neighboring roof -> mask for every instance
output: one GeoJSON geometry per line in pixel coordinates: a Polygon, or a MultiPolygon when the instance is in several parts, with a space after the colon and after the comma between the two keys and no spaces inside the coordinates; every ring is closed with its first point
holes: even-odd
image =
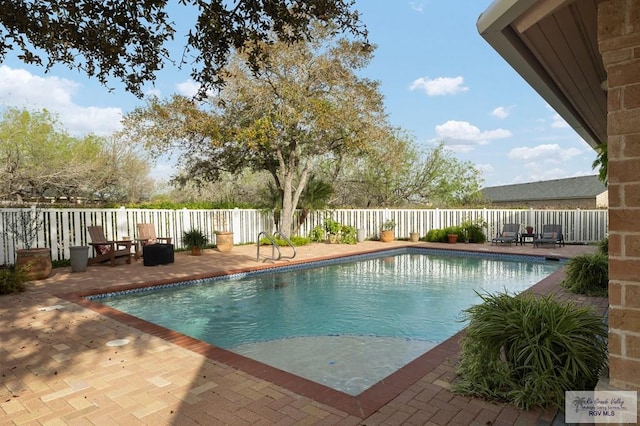
{"type": "Polygon", "coordinates": [[[481,190],[484,199],[494,202],[516,202],[527,201],[560,200],[593,198],[607,191],[607,187],[600,181],[597,175],[545,181],[490,187],[481,190]]]}
{"type": "Polygon", "coordinates": [[[495,0],[477,20],[477,28],[480,34],[558,113],[582,138],[594,148],[607,140],[606,118],[607,114],[606,83],[606,73],[597,44],[597,0],[495,0]]]}

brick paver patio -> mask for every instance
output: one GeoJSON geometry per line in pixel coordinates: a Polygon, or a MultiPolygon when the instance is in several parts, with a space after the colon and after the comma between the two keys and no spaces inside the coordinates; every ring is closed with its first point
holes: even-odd
{"type": "MultiPolygon", "coordinates": [[[[508,406],[455,395],[450,390],[457,358],[459,336],[455,336],[356,397],[351,396],[87,301],[78,296],[115,289],[121,289],[273,266],[271,261],[256,262],[256,246],[236,246],[230,254],[207,250],[200,258],[177,252],[174,264],[144,268],[141,261],[115,266],[90,266],[86,272],[72,273],[69,268],[58,268],[50,278],[28,284],[27,292],[0,297],[0,424],[57,425],[132,425],[143,424],[166,425],[260,424],[423,425],[474,425],[551,424],[555,410],[535,410],[522,412],[508,406]],[[124,338],[130,342],[122,347],[107,344],[124,338]]],[[[298,248],[296,260],[275,262],[282,264],[412,245],[417,246],[544,255],[549,257],[570,256],[595,250],[588,246],[567,246],[562,248],[502,247],[468,244],[449,245],[400,242],[390,243],[366,242],[351,246],[318,244],[298,248]]],[[[557,272],[531,289],[541,293],[553,291],[561,297],[596,306],[603,314],[607,306],[607,299],[580,297],[566,294],[559,285],[564,274],[557,272]]]]}

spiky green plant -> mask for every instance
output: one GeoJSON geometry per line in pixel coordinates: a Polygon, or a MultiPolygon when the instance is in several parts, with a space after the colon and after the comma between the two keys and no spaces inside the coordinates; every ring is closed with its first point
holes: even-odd
{"type": "Polygon", "coordinates": [[[555,301],[551,296],[537,297],[532,294],[513,296],[503,294],[481,295],[483,302],[465,310],[469,323],[462,344],[461,358],[458,368],[459,380],[453,390],[462,394],[509,402],[522,410],[537,406],[563,406],[566,390],[593,390],[606,361],[607,329],[601,317],[588,308],[578,307],[571,303],[555,301]]]}
{"type": "Polygon", "coordinates": [[[597,253],[580,255],[569,260],[566,267],[566,277],[562,284],[566,288],[574,293],[583,294],[590,296],[608,296],[608,256],[599,252],[597,253]]]}

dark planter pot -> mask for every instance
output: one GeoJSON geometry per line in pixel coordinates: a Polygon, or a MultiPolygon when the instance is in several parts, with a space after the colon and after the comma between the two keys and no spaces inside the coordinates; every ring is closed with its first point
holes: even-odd
{"type": "Polygon", "coordinates": [[[52,271],[51,248],[33,248],[31,249],[20,249],[16,250],[16,259],[15,268],[24,271],[28,280],[39,280],[49,277],[52,271]]]}
{"type": "Polygon", "coordinates": [[[72,272],[85,272],[87,268],[89,246],[71,246],[70,249],[70,260],[72,272]]]}

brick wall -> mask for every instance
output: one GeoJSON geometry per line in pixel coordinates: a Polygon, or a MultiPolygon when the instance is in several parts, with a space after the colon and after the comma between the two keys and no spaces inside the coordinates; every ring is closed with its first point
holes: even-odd
{"type": "Polygon", "coordinates": [[[598,36],[599,46],[607,72],[608,84],[608,124],[609,220],[609,275],[610,279],[609,290],[609,344],[610,384],[618,388],[634,390],[640,389],[640,187],[640,98],[640,2],[636,0],[605,0],[598,3],[598,36]]]}

